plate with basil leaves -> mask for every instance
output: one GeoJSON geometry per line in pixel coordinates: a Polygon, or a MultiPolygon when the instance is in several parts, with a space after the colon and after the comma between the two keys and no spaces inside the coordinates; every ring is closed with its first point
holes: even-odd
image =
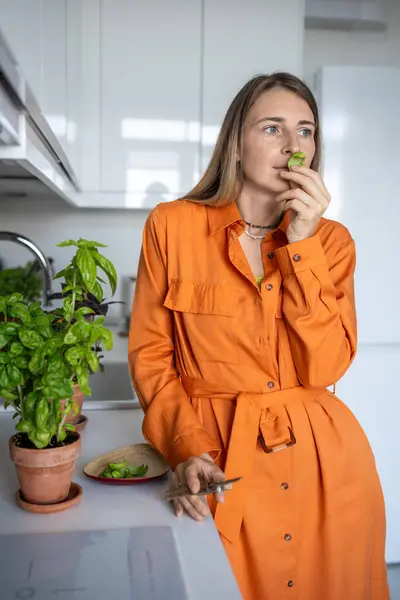
{"type": "Polygon", "coordinates": [[[97,457],[90,461],[84,468],[84,474],[89,478],[98,482],[110,485],[131,485],[141,483],[162,477],[169,471],[169,467],[162,455],[151,446],[145,443],[125,446],[97,457]]]}

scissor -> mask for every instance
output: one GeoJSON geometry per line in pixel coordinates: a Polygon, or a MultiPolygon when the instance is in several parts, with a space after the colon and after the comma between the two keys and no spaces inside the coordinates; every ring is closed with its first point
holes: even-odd
{"type": "Polygon", "coordinates": [[[165,495],[165,499],[168,501],[184,496],[201,496],[223,492],[227,487],[236,482],[240,481],[243,477],[238,477],[232,479],[219,482],[207,483],[203,483],[198,493],[194,494],[190,490],[187,486],[180,485],[173,489],[168,490],[165,495]]]}

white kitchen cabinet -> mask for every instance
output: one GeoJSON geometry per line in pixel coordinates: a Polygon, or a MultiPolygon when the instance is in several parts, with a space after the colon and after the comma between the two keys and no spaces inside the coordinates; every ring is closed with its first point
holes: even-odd
{"type": "Polygon", "coordinates": [[[287,0],[283,3],[272,0],[203,0],[204,4],[203,84],[202,153],[201,163],[203,170],[208,163],[221,123],[230,103],[243,84],[254,75],[282,70],[301,76],[303,56],[304,0],[287,0]]]}
{"type": "Polygon", "coordinates": [[[66,92],[67,88],[66,73],[67,60],[66,45],[66,10],[67,0],[0,0],[0,28],[22,72],[28,83],[43,114],[63,149],[66,150],[67,120],[66,92]]]}
{"type": "Polygon", "coordinates": [[[42,97],[42,0],[0,0],[0,28],[24,75],[27,79],[34,95],[40,105],[42,97]]]}
{"type": "Polygon", "coordinates": [[[154,198],[178,196],[189,190],[199,176],[199,151],[201,91],[201,0],[147,0],[143,2],[128,0],[102,0],[101,5],[100,24],[100,133],[100,188],[102,192],[124,193],[130,206],[154,206],[154,198]]]}
{"type": "Polygon", "coordinates": [[[63,149],[67,151],[67,124],[68,120],[67,109],[67,68],[66,35],[67,31],[66,8],[67,0],[42,0],[42,95],[39,103],[45,117],[63,149]]]}

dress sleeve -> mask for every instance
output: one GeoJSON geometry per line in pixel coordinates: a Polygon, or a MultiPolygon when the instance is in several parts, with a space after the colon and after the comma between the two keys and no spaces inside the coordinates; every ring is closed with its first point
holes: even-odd
{"type": "Polygon", "coordinates": [[[192,456],[198,456],[206,452],[219,454],[219,447],[203,427],[180,381],[175,367],[174,350],[173,312],[164,306],[164,300],[168,290],[166,228],[158,207],[153,210],[145,224],[133,303],[128,348],[128,358],[133,384],[144,412],[143,433],[146,440],[162,454],[173,468],[192,456]]]}
{"type": "Polygon", "coordinates": [[[275,252],[283,281],[283,300],[282,307],[287,326],[291,351],[299,380],[305,387],[323,387],[332,385],[340,379],[349,367],[355,356],[357,341],[357,328],[354,292],[354,275],[356,258],[354,241],[344,227],[332,235],[336,238],[328,244],[325,252],[318,233],[308,239],[286,245],[275,252]]]}

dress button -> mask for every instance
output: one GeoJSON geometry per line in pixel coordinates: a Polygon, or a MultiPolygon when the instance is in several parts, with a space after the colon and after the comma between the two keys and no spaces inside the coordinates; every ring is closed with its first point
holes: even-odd
{"type": "Polygon", "coordinates": [[[273,289],[273,285],[272,284],[268,284],[265,286],[268,291],[271,291],[273,289]]]}
{"type": "Polygon", "coordinates": [[[294,586],[294,582],[293,580],[289,580],[287,584],[287,586],[291,588],[292,587],[294,586]]]}
{"type": "Polygon", "coordinates": [[[275,254],[274,252],[270,252],[269,254],[268,252],[268,257],[269,259],[273,259],[275,255],[275,254]]]}
{"type": "Polygon", "coordinates": [[[281,484],[281,488],[282,490],[286,490],[290,487],[289,486],[288,484],[284,482],[284,483],[281,484]]]}
{"type": "Polygon", "coordinates": [[[267,387],[271,389],[275,387],[275,383],[273,381],[269,381],[267,384],[267,387]]]}
{"type": "Polygon", "coordinates": [[[301,256],[300,254],[296,254],[293,256],[293,260],[296,262],[299,262],[301,260],[301,256]]]}
{"type": "Polygon", "coordinates": [[[286,533],[284,536],[284,540],[287,541],[291,541],[292,537],[290,533],[286,533]]]}

